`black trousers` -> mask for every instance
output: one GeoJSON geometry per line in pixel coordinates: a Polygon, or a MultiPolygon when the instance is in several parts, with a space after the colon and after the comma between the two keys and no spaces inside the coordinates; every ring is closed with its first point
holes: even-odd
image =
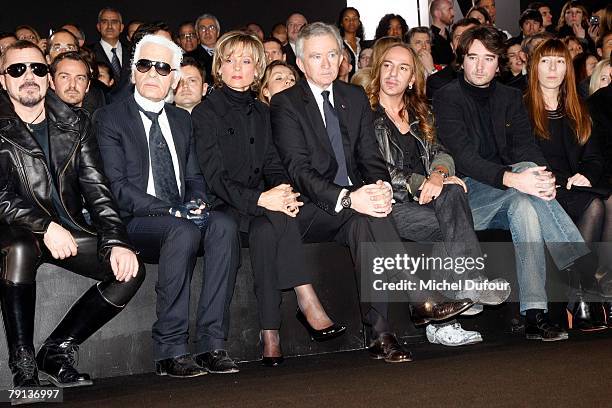
{"type": "Polygon", "coordinates": [[[97,237],[81,231],[70,231],[78,244],[77,255],[62,260],[53,258],[43,242],[43,236],[35,234],[26,228],[2,226],[0,230],[0,251],[2,262],[1,278],[9,282],[19,284],[31,284],[35,282],[36,274],[41,263],[50,263],[83,276],[103,282],[99,287],[102,295],[108,302],[117,306],[124,306],[135,294],[145,278],[144,265],[140,264],[140,268],[136,277],[127,282],[120,282],[115,279],[108,258],[101,262],[98,258],[97,237]]]}
{"type": "MultiPolygon", "coordinates": [[[[349,247],[354,264],[357,282],[362,282],[361,273],[368,270],[367,260],[360,249],[360,243],[371,243],[379,256],[393,252],[401,253],[403,249],[400,238],[395,227],[391,221],[391,217],[377,218],[358,213],[349,209],[344,209],[336,215],[331,215],[311,203],[307,203],[301,208],[297,218],[304,242],[325,242],[334,241],[349,247]]],[[[366,294],[360,292],[362,319],[364,323],[372,328],[370,335],[375,337],[379,333],[391,331],[388,325],[388,303],[384,301],[370,302],[365,299],[366,294]]],[[[369,273],[364,280],[369,282],[373,275],[369,273]]]]}
{"type": "Polygon", "coordinates": [[[254,279],[254,289],[258,304],[258,315],[261,329],[268,330],[280,329],[281,321],[280,305],[282,300],[282,290],[288,289],[311,283],[311,275],[305,267],[305,258],[297,219],[279,212],[265,211],[264,215],[245,219],[232,209],[228,209],[227,214],[233,217],[236,223],[242,226],[240,231],[248,234],[251,261],[254,279]]]}
{"type": "MultiPolygon", "coordinates": [[[[397,203],[393,206],[392,215],[400,235],[402,238],[418,242],[442,243],[433,247],[432,256],[437,256],[443,258],[449,257],[456,259],[463,257],[471,257],[476,258],[482,256],[482,250],[474,229],[474,224],[466,193],[461,186],[450,184],[444,186],[439,197],[427,204],[421,205],[415,201],[397,203]]],[[[437,279],[457,281],[460,275],[462,279],[484,277],[480,272],[473,269],[461,275],[454,274],[453,270],[433,271],[438,273],[437,279]]]]}
{"type": "Polygon", "coordinates": [[[154,340],[154,360],[160,360],[188,354],[190,284],[198,254],[205,254],[202,284],[197,312],[196,329],[196,354],[223,348],[229,327],[229,308],[234,287],[240,252],[239,237],[235,222],[225,214],[214,211],[210,214],[207,230],[203,232],[191,221],[171,216],[149,217],[135,217],[128,222],[127,228],[130,239],[141,255],[144,262],[148,263],[159,264],[156,287],[157,299],[156,311],[157,319],[152,328],[152,336],[154,340]]]}

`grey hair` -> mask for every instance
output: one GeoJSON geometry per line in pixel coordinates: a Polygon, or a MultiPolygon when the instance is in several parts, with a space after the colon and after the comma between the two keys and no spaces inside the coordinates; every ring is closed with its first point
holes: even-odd
{"type": "Polygon", "coordinates": [[[303,49],[305,40],[315,37],[319,37],[329,35],[335,39],[338,45],[338,52],[342,51],[343,45],[343,40],[337,27],[333,25],[320,22],[313,22],[315,23],[308,24],[303,27],[298,34],[295,45],[296,47],[296,57],[303,60],[303,49]]]}
{"type": "Polygon", "coordinates": [[[123,24],[122,20],[122,16],[120,12],[116,9],[111,7],[105,7],[101,9],[98,14],[98,23],[102,22],[101,21],[102,14],[105,12],[113,12],[117,14],[118,14],[120,23],[123,24]]]}
{"type": "Polygon", "coordinates": [[[195,24],[195,29],[198,30],[198,25],[201,20],[206,19],[212,19],[214,22],[217,29],[217,32],[220,36],[221,29],[219,21],[214,15],[209,13],[206,13],[201,15],[196,19],[195,24]]]}
{"type": "Polygon", "coordinates": [[[146,35],[136,44],[131,66],[132,72],[133,74],[136,69],[136,63],[139,59],[142,48],[145,44],[154,44],[168,48],[173,53],[172,58],[171,67],[177,71],[173,71],[174,75],[180,77],[180,67],[183,57],[183,50],[175,43],[160,35],[149,34],[146,35]]]}

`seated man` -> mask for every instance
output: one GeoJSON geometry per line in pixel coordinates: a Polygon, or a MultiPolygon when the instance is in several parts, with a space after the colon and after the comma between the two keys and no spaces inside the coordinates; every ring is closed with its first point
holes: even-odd
{"type": "Polygon", "coordinates": [[[137,291],[145,277],[145,272],[130,245],[100,163],[98,148],[87,114],[73,111],[52,93],[45,95],[49,85],[48,70],[43,54],[37,46],[27,41],[19,41],[7,48],[0,61],[0,82],[7,92],[0,95],[0,252],[3,256],[0,277],[0,299],[9,352],[9,366],[13,374],[13,387],[40,387],[38,372],[56,386],[69,387],[93,384],[89,376],[74,368],[78,346],[119,313],[137,291]],[[76,302],[45,341],[34,360],[33,340],[36,284],[35,280],[38,267],[42,263],[51,263],[73,272],[99,281],[76,302]],[[92,226],[86,223],[82,216],[83,202],[92,216],[92,226]]]}
{"type": "Polygon", "coordinates": [[[520,91],[497,82],[495,76],[505,51],[503,35],[493,27],[479,26],[462,33],[457,51],[457,60],[464,70],[457,78],[434,94],[433,103],[438,136],[454,157],[457,170],[464,178],[476,231],[490,228],[510,230],[515,248],[521,314],[526,315],[526,335],[528,339],[551,341],[568,339],[567,332],[549,323],[547,313],[546,272],[545,243],[558,270],[570,268],[577,260],[586,261],[590,252],[573,222],[555,199],[556,191],[555,180],[551,172],[546,170],[547,163],[535,142],[523,104],[520,91]]]}
{"type": "MultiPolygon", "coordinates": [[[[390,219],[392,193],[389,173],[378,148],[372,123],[372,114],[366,96],[361,88],[336,80],[342,57],[343,41],[336,27],[319,22],[304,26],[297,36],[296,45],[297,64],[306,77],[293,87],[274,95],[271,101],[271,117],[273,136],[282,161],[288,172],[291,183],[304,199],[304,204],[297,217],[304,241],[337,241],[349,247],[357,271],[362,274],[362,281],[370,287],[370,276],[363,276],[368,268],[361,243],[372,243],[378,257],[385,245],[399,247],[400,238],[390,219]]],[[[411,361],[410,353],[404,351],[392,331],[388,321],[388,304],[386,299],[367,299],[367,293],[360,291],[363,322],[369,326],[370,353],[372,357],[390,362],[411,361]]],[[[470,300],[451,301],[436,292],[426,294],[413,304],[413,320],[419,324],[446,319],[464,311],[473,304],[470,300]]]]}
{"type": "Polygon", "coordinates": [[[240,247],[237,232],[232,221],[223,214],[211,212],[207,228],[204,222],[193,223],[191,218],[202,221],[204,206],[199,203],[206,198],[204,180],[200,172],[196,156],[189,112],[163,102],[172,86],[177,87],[182,50],[171,41],[159,35],[146,35],[136,44],[132,69],[132,79],[135,84],[134,96],[104,107],[95,114],[94,121],[106,173],[118,202],[121,216],[126,220],[128,235],[146,263],[159,263],[157,286],[157,321],[153,324],[154,354],[157,374],[179,377],[191,377],[213,372],[229,373],[239,371],[224,349],[229,323],[229,308],[237,270],[240,247]],[[190,284],[198,253],[206,252],[203,282],[198,306],[196,331],[197,343],[195,360],[188,352],[190,284]]]}

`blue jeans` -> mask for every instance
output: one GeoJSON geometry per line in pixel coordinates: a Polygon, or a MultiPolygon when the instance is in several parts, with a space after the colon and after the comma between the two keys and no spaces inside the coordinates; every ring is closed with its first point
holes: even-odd
{"type": "MultiPolygon", "coordinates": [[[[468,198],[474,221],[475,230],[496,229],[510,230],[515,248],[520,307],[521,314],[530,309],[547,309],[547,297],[545,288],[546,278],[546,265],[544,247],[546,245],[553,261],[559,270],[569,267],[579,258],[590,252],[575,224],[556,200],[546,201],[534,196],[522,193],[512,188],[501,190],[468,177],[464,179],[468,189],[468,198]]],[[[529,162],[522,162],[512,165],[512,171],[518,173],[537,165],[529,162]]]]}

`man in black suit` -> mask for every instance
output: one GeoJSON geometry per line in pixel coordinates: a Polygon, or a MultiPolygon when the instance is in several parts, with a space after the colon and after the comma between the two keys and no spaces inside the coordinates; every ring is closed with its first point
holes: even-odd
{"type": "MultiPolygon", "coordinates": [[[[341,60],[342,39],[337,29],[333,26],[318,22],[303,27],[296,40],[297,64],[306,77],[295,86],[275,95],[271,102],[271,114],[273,137],[292,184],[305,200],[298,216],[301,231],[305,241],[336,241],[349,246],[357,270],[363,273],[361,290],[363,322],[369,327],[371,357],[389,362],[411,361],[410,353],[403,350],[388,324],[388,303],[384,296],[366,304],[367,297],[370,293],[372,274],[366,272],[369,262],[360,250],[361,243],[372,243],[378,257],[383,253],[382,243],[395,248],[397,254],[404,252],[397,232],[390,219],[392,193],[389,173],[380,153],[375,138],[370,105],[362,89],[336,80],[341,60]]],[[[427,303],[418,302],[413,305],[413,319],[422,323],[449,318],[469,308],[473,303],[469,300],[452,302],[436,293],[427,293],[427,303]]],[[[407,279],[416,279],[413,274],[407,279]]]]}
{"type": "Polygon", "coordinates": [[[297,36],[301,29],[308,23],[306,17],[299,13],[293,13],[288,17],[286,22],[288,42],[283,48],[283,52],[286,57],[286,62],[290,65],[298,69],[296,62],[295,46],[296,42],[297,36]]]}
{"type": "Polygon", "coordinates": [[[205,70],[206,74],[206,81],[209,85],[213,85],[212,64],[214,51],[217,40],[220,34],[220,24],[218,20],[214,15],[206,13],[197,18],[195,26],[199,41],[199,45],[193,50],[184,54],[197,60],[205,70]]]}
{"type": "Polygon", "coordinates": [[[146,263],[159,263],[157,286],[157,320],[153,326],[154,352],[157,374],[184,377],[198,376],[207,372],[238,372],[237,368],[224,349],[224,341],[227,336],[229,320],[229,306],[234,285],[240,248],[236,228],[228,216],[211,211],[205,228],[200,200],[205,200],[205,184],[196,158],[191,120],[188,112],[163,102],[169,91],[178,81],[182,50],[167,38],[156,35],[147,35],[140,40],[134,51],[133,80],[135,87],[134,96],[104,107],[96,113],[94,120],[106,172],[119,205],[121,216],[126,220],[128,235],[146,263]],[[197,256],[203,250],[206,254],[203,282],[197,313],[196,342],[196,359],[188,354],[189,304],[190,283],[197,256]]]}
{"type": "Polygon", "coordinates": [[[129,81],[131,56],[130,53],[130,46],[120,41],[120,35],[124,28],[121,14],[115,9],[109,7],[105,7],[98,13],[98,21],[96,26],[101,38],[99,42],[94,43],[91,47],[95,54],[96,61],[103,62],[109,65],[112,69],[114,84],[113,89],[122,89],[124,85],[129,81]]]}

